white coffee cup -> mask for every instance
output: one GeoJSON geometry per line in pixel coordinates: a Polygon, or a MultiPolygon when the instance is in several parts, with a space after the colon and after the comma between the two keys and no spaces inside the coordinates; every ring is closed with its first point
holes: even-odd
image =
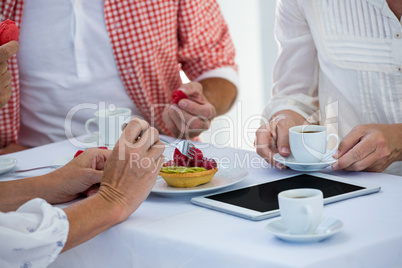
{"type": "Polygon", "coordinates": [[[278,194],[278,198],[281,218],[289,233],[298,235],[309,234],[314,234],[322,219],[323,205],[323,194],[319,189],[301,188],[299,189],[295,189],[283,191],[278,194]]]}
{"type": "Polygon", "coordinates": [[[315,125],[302,125],[298,126],[295,126],[289,129],[289,137],[290,149],[295,160],[300,163],[316,163],[323,162],[333,155],[338,148],[340,142],[339,137],[335,134],[327,135],[327,129],[325,126],[315,125]],[[334,148],[327,153],[327,144],[331,137],[334,137],[336,140],[336,144],[334,148]]]}
{"type": "Polygon", "coordinates": [[[98,144],[101,146],[114,146],[122,133],[121,125],[123,125],[126,121],[130,120],[131,114],[131,109],[127,108],[116,108],[114,109],[106,109],[95,112],[95,117],[90,119],[86,121],[85,126],[86,132],[91,135],[98,137],[98,144]],[[91,131],[90,126],[92,124],[97,124],[99,131],[98,133],[91,131]]]}

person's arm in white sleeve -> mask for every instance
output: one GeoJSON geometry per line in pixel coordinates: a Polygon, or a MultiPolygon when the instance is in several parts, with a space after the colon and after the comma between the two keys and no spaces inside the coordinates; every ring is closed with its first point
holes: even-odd
{"type": "Polygon", "coordinates": [[[301,7],[298,0],[279,0],[277,3],[275,29],[275,36],[278,42],[279,54],[274,69],[273,79],[272,98],[264,110],[262,126],[257,130],[255,144],[257,153],[269,163],[279,168],[285,168],[280,163],[276,163],[273,159],[274,153],[279,153],[285,157],[290,155],[290,151],[288,130],[291,126],[304,124],[307,118],[312,115],[318,108],[318,90],[317,86],[318,76],[318,67],[317,52],[307,20],[301,7]]]}
{"type": "Polygon", "coordinates": [[[318,108],[317,84],[318,76],[318,66],[317,53],[310,29],[308,23],[300,6],[297,0],[281,0],[277,2],[275,28],[275,37],[278,43],[279,52],[277,60],[274,67],[272,95],[272,99],[265,109],[263,115],[268,121],[275,114],[282,110],[291,110],[296,112],[306,118],[314,113],[318,108]]]}
{"type": "Polygon", "coordinates": [[[58,254],[85,242],[111,227],[127,219],[140,205],[148,196],[157,178],[164,159],[163,153],[164,145],[159,139],[158,131],[143,120],[134,119],[128,124],[113,151],[93,148],[86,150],[63,167],[47,175],[13,181],[5,181],[0,184],[0,211],[10,211],[0,215],[0,267],[45,267],[54,260],[58,254]],[[89,197],[74,203],[62,210],[52,207],[44,201],[31,201],[21,206],[26,199],[35,196],[43,197],[50,203],[54,204],[71,201],[100,181],[99,191],[89,197]],[[3,252],[14,252],[6,258],[2,258],[3,252]],[[142,162],[136,164],[135,159],[142,162]],[[10,212],[17,208],[17,212],[10,212]]]}
{"type": "Polygon", "coordinates": [[[66,215],[63,210],[53,207],[44,200],[38,198],[30,201],[22,205],[17,211],[5,213],[0,212],[0,267],[46,267],[54,261],[63,248],[67,239],[69,228],[69,224],[66,215]]]}

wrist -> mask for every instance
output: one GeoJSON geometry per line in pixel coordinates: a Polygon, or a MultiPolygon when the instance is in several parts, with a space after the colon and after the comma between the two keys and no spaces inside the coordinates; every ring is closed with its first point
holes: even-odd
{"type": "Polygon", "coordinates": [[[400,161],[402,161],[402,124],[395,124],[395,129],[393,133],[395,133],[397,135],[398,147],[399,155],[397,159],[395,160],[400,161]]]}
{"type": "Polygon", "coordinates": [[[297,125],[310,124],[307,120],[307,119],[303,117],[303,116],[296,112],[291,110],[283,110],[276,112],[270,119],[270,121],[275,120],[275,121],[284,120],[287,122],[291,122],[292,125],[297,125]]]}
{"type": "Polygon", "coordinates": [[[70,224],[69,232],[67,241],[63,249],[65,251],[78,245],[92,238],[117,224],[121,222],[121,217],[122,211],[119,206],[117,206],[113,203],[105,199],[101,194],[97,193],[85,199],[75,203],[65,208],[64,209],[70,224]]]}
{"type": "Polygon", "coordinates": [[[125,199],[123,195],[114,187],[107,183],[102,182],[100,187],[98,191],[94,196],[99,199],[99,203],[103,204],[104,208],[108,210],[112,218],[115,219],[116,223],[119,223],[123,221],[128,218],[131,213],[126,212],[126,207],[127,207],[125,199]]]}
{"type": "Polygon", "coordinates": [[[230,110],[234,103],[237,97],[238,92],[237,88],[234,84],[227,80],[223,78],[213,77],[215,78],[207,78],[199,81],[203,88],[203,95],[214,107],[216,111],[216,117],[223,114],[230,110]]]}

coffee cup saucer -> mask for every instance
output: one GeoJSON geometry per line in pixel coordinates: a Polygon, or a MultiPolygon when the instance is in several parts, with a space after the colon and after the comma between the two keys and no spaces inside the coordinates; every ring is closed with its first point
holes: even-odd
{"type": "Polygon", "coordinates": [[[272,221],[267,224],[266,229],[275,236],[280,239],[292,242],[316,242],[321,241],[332,236],[340,231],[343,227],[343,223],[338,219],[328,217],[324,217],[317,229],[313,234],[303,234],[297,235],[289,233],[281,218],[272,221]]]}
{"type": "Polygon", "coordinates": [[[94,148],[102,146],[102,147],[106,147],[111,150],[116,146],[114,145],[106,145],[98,139],[100,138],[96,132],[96,135],[93,135],[87,134],[81,137],[80,138],[78,141],[80,143],[75,143],[76,147],[84,149],[90,148],[94,148]]]}
{"type": "Polygon", "coordinates": [[[293,155],[288,156],[290,157],[284,157],[278,153],[276,154],[275,154],[273,158],[275,161],[280,163],[294,170],[298,171],[302,171],[306,172],[315,171],[321,170],[329,166],[337,161],[337,160],[331,157],[322,162],[314,163],[303,163],[297,162],[293,156],[293,155]]]}

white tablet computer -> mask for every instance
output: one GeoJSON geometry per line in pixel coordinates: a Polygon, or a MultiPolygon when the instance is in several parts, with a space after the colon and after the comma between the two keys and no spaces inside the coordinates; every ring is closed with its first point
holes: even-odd
{"type": "Polygon", "coordinates": [[[279,215],[279,207],[277,197],[278,193],[285,190],[299,188],[314,188],[319,189],[323,192],[324,198],[324,204],[332,203],[346,199],[380,191],[380,187],[368,185],[359,184],[351,180],[332,175],[317,172],[317,173],[300,174],[261,184],[253,185],[244,188],[197,197],[192,198],[191,202],[198,205],[252,220],[262,220],[279,215]]]}

